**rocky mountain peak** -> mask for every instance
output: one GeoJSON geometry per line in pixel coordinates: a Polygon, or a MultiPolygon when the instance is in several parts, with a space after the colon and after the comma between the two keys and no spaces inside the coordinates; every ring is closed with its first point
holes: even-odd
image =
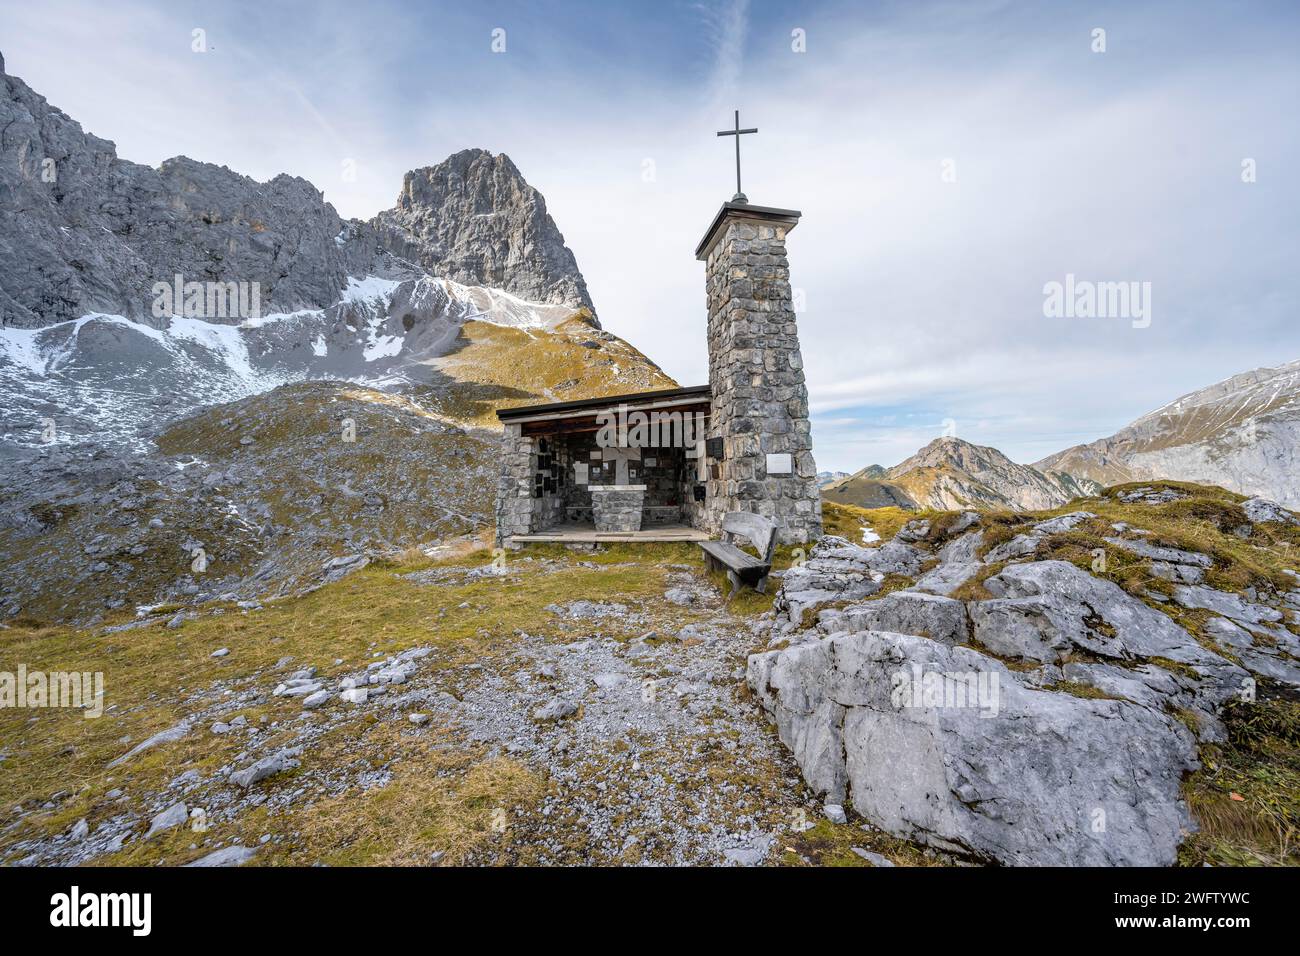
{"type": "Polygon", "coordinates": [[[944,436],[934,440],[907,459],[885,472],[890,477],[897,477],[917,468],[940,468],[946,466],[959,468],[963,471],[981,471],[991,467],[1014,466],[1014,462],[995,448],[982,445],[973,445],[969,442],[953,436],[944,436]]]}
{"type": "MultiPolygon", "coordinates": [[[[34,330],[100,312],[157,327],[153,289],[180,276],[183,283],[257,285],[263,315],[332,307],[352,278],[419,279],[423,272],[466,285],[495,288],[532,303],[592,309],[585,282],[539,191],[529,185],[509,158],[479,149],[462,150],[443,162],[407,173],[396,207],[367,223],[344,220],[310,181],[283,173],[261,183],[224,167],[178,155],[155,168],[118,158],[113,142],[92,135],[16,77],[4,74],[0,87],[0,263],[0,325],[34,330]]],[[[218,324],[239,321],[217,314],[218,324]]]]}
{"type": "Polygon", "coordinates": [[[1267,496],[1293,508],[1300,505],[1300,460],[1295,449],[1300,438],[1300,360],[1245,372],[1185,395],[1141,417],[1109,437],[1070,448],[1035,463],[1037,468],[1063,470],[1108,484],[1158,478],[1171,478],[1221,486],[1243,494],[1267,496]]]}
{"type": "Polygon", "coordinates": [[[327,307],[337,301],[348,277],[393,273],[392,255],[377,256],[374,242],[339,243],[345,223],[311,183],[285,174],[262,183],[223,167],[179,155],[155,168],[118,158],[113,142],[91,135],[17,77],[5,75],[0,93],[0,236],[0,302],[4,325],[38,329],[98,312],[149,324],[159,324],[153,308],[155,283],[187,282],[257,284],[263,313],[327,307]]]}
{"type": "Polygon", "coordinates": [[[973,508],[1005,508],[1020,510],[1054,507],[1097,490],[1093,483],[1081,483],[1068,474],[1041,471],[1014,462],[994,447],[980,446],[952,436],[936,438],[913,455],[887,471],[874,465],[826,487],[823,494],[829,500],[869,507],[896,505],[907,508],[922,507],[946,509],[973,508]]]}
{"type": "Polygon", "coordinates": [[[395,207],[378,215],[372,222],[387,249],[430,273],[459,282],[498,288],[532,301],[593,309],[584,280],[540,192],[527,183],[509,156],[480,149],[463,149],[438,164],[407,172],[395,207]]]}

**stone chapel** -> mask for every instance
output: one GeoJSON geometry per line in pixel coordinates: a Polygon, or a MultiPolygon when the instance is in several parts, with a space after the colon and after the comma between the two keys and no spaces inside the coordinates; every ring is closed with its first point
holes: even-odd
{"type": "Polygon", "coordinates": [[[741,193],[721,206],[694,252],[705,265],[709,384],[506,409],[497,412],[504,427],[495,513],[498,545],[509,546],[534,541],[570,542],[703,540],[719,535],[723,517],[730,512],[753,512],[776,523],[780,543],[801,544],[816,540],[822,533],[821,502],[813,454],[807,395],[785,241],[800,219],[798,211],[749,204],[741,193]]]}

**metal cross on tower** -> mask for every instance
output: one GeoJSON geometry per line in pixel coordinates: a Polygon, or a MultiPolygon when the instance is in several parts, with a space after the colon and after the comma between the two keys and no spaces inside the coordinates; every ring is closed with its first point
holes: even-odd
{"type": "Polygon", "coordinates": [[[737,186],[736,193],[731,202],[746,203],[747,199],[741,189],[740,158],[740,135],[758,132],[757,128],[741,129],[739,125],[739,111],[735,110],[735,129],[717,132],[717,136],[735,136],[736,162],[736,180],[737,186]]]}

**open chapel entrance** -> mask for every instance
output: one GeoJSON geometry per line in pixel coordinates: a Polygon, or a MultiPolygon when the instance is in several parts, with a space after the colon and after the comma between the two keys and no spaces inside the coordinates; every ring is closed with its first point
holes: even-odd
{"type": "MultiPolygon", "coordinates": [[[[697,466],[694,458],[688,459],[685,448],[601,448],[594,431],[562,434],[538,438],[539,454],[552,473],[553,491],[561,500],[553,515],[562,525],[595,527],[592,486],[600,489],[643,486],[640,529],[690,527],[691,516],[686,506],[693,496],[697,466]]],[[[543,495],[549,488],[543,477],[543,495]]]]}
{"type": "Polygon", "coordinates": [[[707,388],[692,388],[523,408],[498,413],[507,425],[506,454],[512,456],[510,487],[528,500],[510,507],[512,541],[701,540],[704,535],[705,475],[701,466],[710,407],[707,388]],[[643,417],[673,425],[648,431],[612,427],[611,422],[634,422],[643,417]]]}

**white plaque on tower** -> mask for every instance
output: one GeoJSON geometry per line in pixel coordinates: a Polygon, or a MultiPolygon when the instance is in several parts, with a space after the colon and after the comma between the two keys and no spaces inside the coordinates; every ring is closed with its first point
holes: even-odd
{"type": "Polygon", "coordinates": [[[790,453],[766,454],[766,473],[769,475],[787,475],[792,474],[793,470],[792,457],[790,453]]]}

